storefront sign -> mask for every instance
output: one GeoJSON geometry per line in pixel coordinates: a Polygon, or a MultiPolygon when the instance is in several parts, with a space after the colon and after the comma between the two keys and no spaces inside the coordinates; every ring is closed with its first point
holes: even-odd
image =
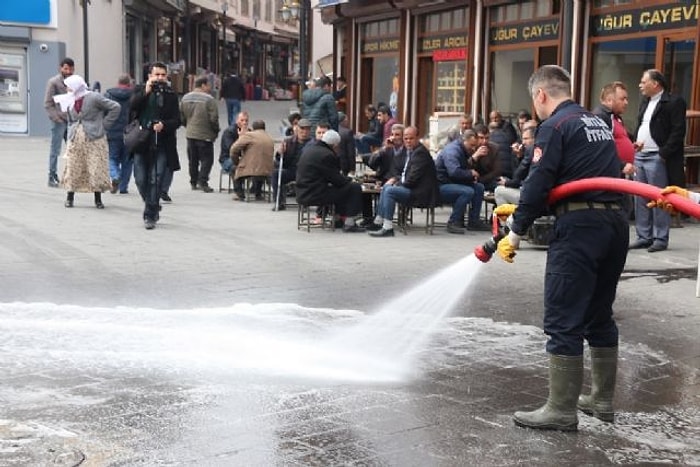
{"type": "Polygon", "coordinates": [[[462,61],[467,59],[467,48],[461,48],[457,49],[446,49],[434,50],[432,54],[432,58],[434,62],[443,61],[462,61]]]}
{"type": "Polygon", "coordinates": [[[0,9],[0,23],[7,25],[34,25],[48,27],[56,27],[56,19],[52,17],[52,10],[55,14],[57,7],[56,0],[23,0],[21,1],[5,1],[0,9]]]}
{"type": "Polygon", "coordinates": [[[448,49],[465,48],[467,47],[467,35],[463,36],[446,36],[430,37],[419,40],[418,49],[418,53],[432,52],[438,50],[448,49]]]}
{"type": "Polygon", "coordinates": [[[491,45],[497,45],[540,41],[549,40],[555,40],[559,38],[560,25],[558,20],[547,21],[534,23],[524,23],[510,26],[500,27],[491,27],[489,35],[491,45]]]}
{"type": "Polygon", "coordinates": [[[362,54],[375,54],[382,53],[399,52],[399,39],[384,39],[382,40],[366,40],[362,42],[362,54]]]}
{"type": "Polygon", "coordinates": [[[696,27],[700,11],[700,7],[695,0],[687,1],[677,2],[669,5],[624,11],[603,15],[594,16],[591,21],[591,36],[605,36],[618,34],[660,30],[684,27],[696,27]]]}

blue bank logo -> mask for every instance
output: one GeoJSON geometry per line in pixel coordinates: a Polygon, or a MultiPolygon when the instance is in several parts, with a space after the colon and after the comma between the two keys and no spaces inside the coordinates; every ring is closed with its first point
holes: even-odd
{"type": "Polygon", "coordinates": [[[36,24],[47,25],[51,23],[51,0],[23,0],[21,1],[6,1],[0,10],[0,23],[29,24],[36,24]]]}

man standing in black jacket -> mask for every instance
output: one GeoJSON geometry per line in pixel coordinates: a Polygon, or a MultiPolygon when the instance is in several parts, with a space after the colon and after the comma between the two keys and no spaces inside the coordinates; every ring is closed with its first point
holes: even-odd
{"type": "Polygon", "coordinates": [[[241,111],[241,105],[245,98],[245,89],[242,80],[234,73],[232,73],[224,79],[220,92],[220,98],[225,100],[227,110],[228,126],[230,126],[236,121],[238,113],[241,111]]]}
{"type": "MultiPolygon", "coordinates": [[[[666,89],[665,77],[657,70],[651,69],[643,73],[639,86],[640,91],[644,97],[639,107],[635,162],[635,180],[659,187],[670,185],[685,186],[684,161],[684,143],[686,128],[686,103],[681,97],[670,94],[666,89]]],[[[647,208],[644,198],[637,197],[635,201],[636,241],[630,244],[630,249],[646,248],[648,252],[664,251],[668,247],[670,220],[670,214],[664,210],[647,208]]]]}
{"type": "Polygon", "coordinates": [[[178,98],[167,81],[167,69],[164,64],[156,62],[152,65],[148,80],[146,84],[137,88],[131,101],[131,109],[137,117],[142,127],[150,129],[152,133],[148,148],[134,154],[134,178],[140,194],[145,204],[143,215],[146,230],[154,229],[159,217],[160,207],[159,203],[167,170],[172,172],[180,169],[176,140],[176,131],[180,124],[180,118],[178,98]]]}

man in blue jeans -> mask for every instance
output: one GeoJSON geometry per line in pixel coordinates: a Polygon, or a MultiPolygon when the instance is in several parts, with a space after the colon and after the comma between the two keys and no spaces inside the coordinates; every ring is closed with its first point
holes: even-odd
{"type": "Polygon", "coordinates": [[[57,172],[57,163],[62,144],[62,140],[65,140],[65,135],[67,127],[67,113],[61,112],[59,104],[52,100],[54,96],[67,93],[67,88],[63,81],[74,73],[74,61],[70,58],[64,58],[60,64],[59,73],[48,80],[45,95],[44,106],[51,121],[51,140],[49,160],[48,187],[58,187],[59,183],[57,172]]]}
{"type": "Polygon", "coordinates": [[[484,195],[484,185],[478,182],[478,172],[471,166],[475,158],[479,157],[475,151],[477,142],[476,133],[469,128],[459,137],[445,146],[436,159],[437,178],[440,183],[440,197],[442,202],[452,204],[453,208],[446,227],[448,233],[463,234],[466,229],[472,231],[485,231],[490,230],[489,226],[480,220],[480,213],[484,195]],[[468,203],[472,203],[467,226],[463,223],[468,203]]]}
{"type": "Polygon", "coordinates": [[[378,203],[376,219],[367,228],[371,237],[394,237],[393,220],[396,203],[421,207],[433,207],[438,203],[439,194],[434,161],[426,147],[419,142],[417,127],[407,127],[404,131],[404,145],[406,149],[406,158],[401,173],[387,180],[382,189],[378,203]]]}
{"type": "Polygon", "coordinates": [[[176,131],[180,124],[179,99],[167,82],[167,69],[164,64],[156,62],[152,66],[147,83],[137,88],[131,102],[131,109],[137,116],[142,127],[152,129],[150,142],[147,147],[134,152],[134,178],[140,194],[145,204],[143,217],[146,230],[154,229],[159,218],[160,206],[159,202],[165,186],[169,186],[172,179],[172,172],[180,169],[176,140],[176,131]]]}

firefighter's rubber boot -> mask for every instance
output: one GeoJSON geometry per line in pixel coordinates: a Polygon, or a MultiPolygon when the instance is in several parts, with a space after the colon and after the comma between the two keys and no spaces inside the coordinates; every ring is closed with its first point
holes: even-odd
{"type": "Polygon", "coordinates": [[[580,395],[577,404],[578,409],[587,414],[606,422],[614,422],[613,397],[616,380],[618,353],[618,347],[591,347],[591,395],[580,395]]]}
{"type": "Polygon", "coordinates": [[[562,356],[550,354],[549,379],[549,396],[544,406],[532,412],[515,412],[513,419],[516,425],[535,429],[569,431],[577,431],[578,421],[576,403],[581,390],[583,375],[583,356],[562,356]]]}

